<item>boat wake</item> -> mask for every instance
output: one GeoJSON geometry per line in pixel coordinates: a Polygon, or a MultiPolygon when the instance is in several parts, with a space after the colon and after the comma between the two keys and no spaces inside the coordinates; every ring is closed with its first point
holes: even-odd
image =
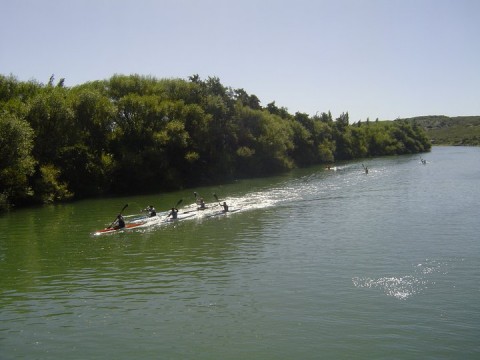
{"type": "Polygon", "coordinates": [[[169,215],[170,211],[158,212],[156,216],[149,217],[139,214],[125,216],[127,224],[126,228],[110,231],[100,230],[92,234],[95,236],[115,233],[132,232],[141,232],[150,231],[181,222],[205,220],[221,216],[228,217],[234,214],[270,207],[280,202],[291,198],[289,191],[283,188],[274,191],[270,191],[253,193],[240,197],[228,197],[217,202],[207,204],[206,209],[202,210],[198,209],[198,205],[195,203],[182,207],[179,211],[176,219],[172,219],[169,215]],[[228,212],[223,211],[222,203],[227,202],[229,208],[228,212]]]}

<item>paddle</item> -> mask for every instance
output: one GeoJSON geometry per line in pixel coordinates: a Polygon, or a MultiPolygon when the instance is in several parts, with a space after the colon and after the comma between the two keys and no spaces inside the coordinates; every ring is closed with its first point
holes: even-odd
{"type": "Polygon", "coordinates": [[[176,209],[183,201],[183,199],[180,199],[175,206],[176,209]]]}
{"type": "MultiPolygon", "coordinates": [[[[123,208],[120,210],[119,214],[120,216],[122,212],[128,207],[128,203],[126,204],[125,204],[123,208]]],[[[117,216],[114,221],[110,224],[111,225],[107,227],[107,229],[112,227],[113,225],[116,221],[118,216],[117,216]]]]}

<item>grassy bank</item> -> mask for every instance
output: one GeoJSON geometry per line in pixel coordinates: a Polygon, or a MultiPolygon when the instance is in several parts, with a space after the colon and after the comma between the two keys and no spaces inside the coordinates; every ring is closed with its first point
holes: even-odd
{"type": "Polygon", "coordinates": [[[456,117],[438,116],[423,116],[405,119],[403,119],[416,124],[424,128],[433,145],[475,146],[480,146],[480,116],[460,116],[456,117]]]}

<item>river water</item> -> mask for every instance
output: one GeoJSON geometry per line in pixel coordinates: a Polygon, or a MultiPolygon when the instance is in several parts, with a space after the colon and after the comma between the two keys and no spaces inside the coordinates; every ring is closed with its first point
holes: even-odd
{"type": "Polygon", "coordinates": [[[283,176],[241,181],[220,186],[145,196],[83,201],[70,204],[18,210],[0,217],[0,359],[391,359],[480,359],[480,238],[479,234],[480,174],[480,148],[434,147],[431,153],[421,154],[428,163],[422,164],[418,155],[380,158],[343,163],[330,170],[319,167],[297,170],[283,176]],[[180,212],[192,210],[195,190],[217,212],[213,192],[236,212],[209,217],[210,209],[177,223],[163,223],[101,237],[91,233],[110,224],[126,202],[126,220],[150,203],[165,211],[181,199],[180,212]]]}

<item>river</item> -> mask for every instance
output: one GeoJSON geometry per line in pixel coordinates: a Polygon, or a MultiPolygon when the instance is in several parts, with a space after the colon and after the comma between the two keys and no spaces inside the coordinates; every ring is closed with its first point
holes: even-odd
{"type": "Polygon", "coordinates": [[[242,180],[220,186],[191,189],[167,194],[90,200],[60,205],[16,210],[0,217],[0,359],[375,359],[478,359],[480,355],[480,245],[479,237],[480,171],[480,148],[456,147],[433,147],[432,152],[420,155],[428,162],[422,165],[419,154],[344,162],[329,170],[322,167],[295,170],[285,175],[260,179],[242,180]],[[150,203],[163,212],[182,199],[180,213],[191,210],[195,190],[217,212],[219,208],[213,193],[237,212],[209,217],[210,209],[179,222],[165,223],[102,236],[92,236],[93,232],[110,224],[123,206],[129,204],[124,213],[127,221],[150,203]],[[370,169],[365,175],[363,164],[370,169]]]}

